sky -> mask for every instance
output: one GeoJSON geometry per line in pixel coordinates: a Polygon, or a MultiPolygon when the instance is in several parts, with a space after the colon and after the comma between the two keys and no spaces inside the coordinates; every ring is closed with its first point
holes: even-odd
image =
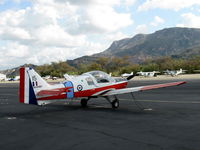
{"type": "Polygon", "coordinates": [[[187,27],[200,28],[200,0],[0,0],[0,70],[8,69],[22,65],[26,63],[30,63],[38,65],[54,62],[63,61],[76,58],[83,56],[101,52],[108,48],[112,43],[113,41],[132,37],[139,33],[148,34],[164,28],[177,27],[187,27]]]}

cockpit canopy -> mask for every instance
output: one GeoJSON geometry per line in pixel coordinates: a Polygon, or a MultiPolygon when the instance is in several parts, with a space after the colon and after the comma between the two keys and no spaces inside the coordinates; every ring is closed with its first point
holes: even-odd
{"type": "Polygon", "coordinates": [[[86,76],[88,74],[92,76],[96,79],[97,83],[104,83],[115,82],[115,81],[111,76],[104,72],[100,71],[92,71],[90,72],[84,73],[86,76]]]}

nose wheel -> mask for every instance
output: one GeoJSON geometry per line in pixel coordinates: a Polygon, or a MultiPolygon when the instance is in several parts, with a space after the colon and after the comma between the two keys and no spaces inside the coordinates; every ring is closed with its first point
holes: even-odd
{"type": "Polygon", "coordinates": [[[114,108],[114,109],[119,107],[119,101],[120,100],[116,99],[115,100],[111,102],[112,108],[114,108]]]}

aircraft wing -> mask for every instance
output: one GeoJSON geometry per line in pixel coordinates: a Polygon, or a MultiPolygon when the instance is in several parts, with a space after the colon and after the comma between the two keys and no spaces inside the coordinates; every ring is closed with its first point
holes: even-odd
{"type": "Polygon", "coordinates": [[[109,91],[102,95],[100,96],[106,96],[117,95],[122,94],[135,92],[149,90],[160,88],[168,87],[173,86],[182,85],[180,84],[184,84],[187,82],[183,81],[179,81],[181,82],[174,82],[162,84],[157,84],[144,86],[134,87],[121,89],[113,90],[109,91]]]}

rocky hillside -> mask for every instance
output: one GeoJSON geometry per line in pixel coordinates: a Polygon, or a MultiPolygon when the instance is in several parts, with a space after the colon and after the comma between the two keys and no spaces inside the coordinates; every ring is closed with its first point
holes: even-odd
{"type": "Polygon", "coordinates": [[[23,67],[28,67],[35,68],[36,66],[37,65],[29,64],[24,64],[24,65],[14,68],[1,71],[0,72],[1,73],[6,74],[8,78],[9,77],[14,77],[19,75],[19,71],[20,67],[25,66],[23,67]]]}
{"type": "Polygon", "coordinates": [[[188,53],[188,50],[191,51],[190,57],[194,52],[194,55],[199,52],[200,52],[200,29],[188,28],[167,28],[156,32],[151,34],[139,34],[129,39],[125,39],[118,41],[113,42],[111,46],[108,49],[101,53],[95,55],[95,56],[99,56],[103,55],[108,56],[108,55],[112,56],[116,56],[119,57],[128,55],[134,57],[132,58],[136,58],[136,62],[144,61],[146,59],[144,58],[163,56],[182,55],[182,53],[188,53]]]}
{"type": "Polygon", "coordinates": [[[168,28],[161,30],[154,32],[156,33],[148,34],[138,34],[131,38],[128,38],[117,41],[114,41],[109,48],[102,52],[91,56],[87,56],[81,57],[71,61],[70,62],[71,65],[76,65],[82,63],[87,63],[93,60],[98,57],[110,57],[114,56],[117,57],[130,56],[130,60],[134,63],[141,63],[145,61],[146,59],[151,58],[155,58],[165,56],[171,56],[177,58],[181,57],[188,58],[195,55],[200,54],[200,29],[194,28],[180,28],[176,27],[174,28],[168,28]]]}

